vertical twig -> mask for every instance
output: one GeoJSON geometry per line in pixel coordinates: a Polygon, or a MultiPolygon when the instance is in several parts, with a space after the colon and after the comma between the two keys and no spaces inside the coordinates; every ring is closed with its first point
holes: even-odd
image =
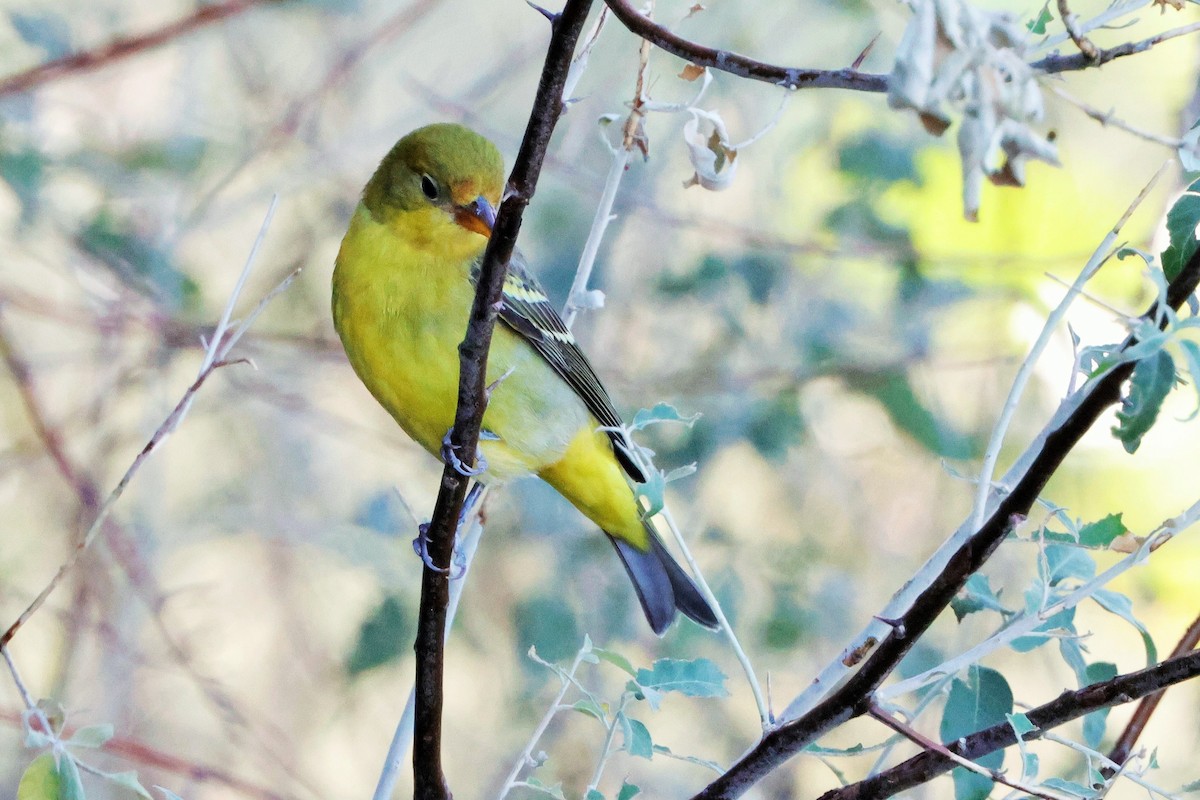
{"type": "MultiPolygon", "coordinates": [[[[563,93],[572,54],[591,5],[591,0],[568,0],[561,14],[551,16],[552,35],[529,123],[481,264],[477,290],[461,350],[460,379],[455,421],[450,437],[451,444],[468,465],[474,461],[485,404],[486,362],[508,263],[514,247],[524,208],[532,197],[553,129],[563,110],[563,93]]],[[[448,464],[443,473],[439,493],[429,531],[429,553],[432,564],[424,569],[415,649],[416,663],[413,762],[415,800],[445,800],[450,796],[442,767],[441,755],[445,624],[449,599],[449,572],[452,551],[454,531],[465,497],[468,480],[448,464]]]]}

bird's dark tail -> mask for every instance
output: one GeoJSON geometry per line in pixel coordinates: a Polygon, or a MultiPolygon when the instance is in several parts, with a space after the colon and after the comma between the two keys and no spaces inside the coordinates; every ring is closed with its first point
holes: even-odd
{"type": "Polygon", "coordinates": [[[669,553],[653,529],[647,524],[646,528],[650,545],[648,550],[642,551],[622,539],[608,535],[632,582],[645,615],[654,632],[661,637],[673,620],[677,610],[706,628],[715,629],[719,626],[715,614],[692,580],[669,553]]]}

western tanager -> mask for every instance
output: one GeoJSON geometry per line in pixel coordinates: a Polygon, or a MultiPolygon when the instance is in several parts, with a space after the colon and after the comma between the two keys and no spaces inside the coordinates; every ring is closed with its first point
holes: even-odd
{"type": "MultiPolygon", "coordinates": [[[[492,142],[456,124],[434,124],[405,135],[386,155],[364,189],[340,248],[333,276],[332,306],[334,322],[353,368],[366,387],[411,437],[432,453],[439,454],[454,417],[459,376],[458,349],[473,299],[479,262],[491,230],[504,182],[503,160],[492,142]]],[[[547,482],[608,534],[631,579],[651,628],[660,635],[671,624],[677,609],[704,626],[716,627],[716,617],[689,577],[671,557],[640,508],[628,480],[645,481],[613,404],[586,357],[518,253],[511,259],[488,364],[487,379],[494,384],[483,421],[480,452],[488,467],[480,479],[493,483],[533,472],[547,482]]]]}

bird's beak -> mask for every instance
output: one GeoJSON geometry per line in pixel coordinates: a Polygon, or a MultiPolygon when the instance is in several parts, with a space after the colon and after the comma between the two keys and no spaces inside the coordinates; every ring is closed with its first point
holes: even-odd
{"type": "Polygon", "coordinates": [[[454,216],[456,223],[468,230],[481,234],[489,238],[495,221],[495,211],[489,201],[481,195],[467,205],[457,207],[454,216]]]}

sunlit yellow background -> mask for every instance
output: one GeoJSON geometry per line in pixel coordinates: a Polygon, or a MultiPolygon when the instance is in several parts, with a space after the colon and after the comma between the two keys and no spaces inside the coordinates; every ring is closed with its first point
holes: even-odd
{"type": "MultiPolygon", "coordinates": [[[[549,30],[521,0],[295,0],[259,6],[159,48],[0,102],[0,332],[28,378],[0,370],[0,625],[7,626],[51,577],[116,481],[189,385],[271,200],[281,199],[237,316],[297,266],[302,276],[264,312],[236,353],[254,363],[220,370],[201,391],[185,423],[140,470],[96,544],[11,646],[33,696],[57,698],[75,725],[113,722],[122,752],[93,757],[103,769],[130,770],[187,798],[368,798],[409,688],[420,565],[408,543],[432,508],[440,466],[401,433],[350,373],[328,319],[328,284],[336,247],[362,184],[397,136],[431,120],[460,120],[494,139],[510,162],[520,142],[549,30]],[[400,610],[395,658],[355,675],[348,668],[362,629],[389,596],[400,610]]],[[[1070,280],[1172,150],[1093,120],[1049,91],[1043,131],[1056,131],[1063,167],[1033,164],[1025,190],[986,188],[979,224],[963,222],[954,131],[938,141],[878,95],[803,90],[790,96],[773,129],[739,154],[736,182],[723,194],[682,186],[690,176],[680,113],[653,113],[646,122],[651,156],[626,172],[593,284],[607,294],[604,310],[582,314],[576,331],[624,412],[666,401],[702,417],[693,429],[655,428],[645,438],[667,470],[696,460],[697,474],[670,485],[670,506],[781,710],[968,514],[980,452],[1021,359],[1070,280]],[[912,165],[911,180],[856,177],[838,154],[867,139],[912,165]],[[905,425],[916,412],[931,415],[945,449],[905,425]],[[886,381],[912,389],[909,403],[883,399],[886,381]],[[893,227],[881,236],[854,209],[893,227]]],[[[584,635],[646,667],[657,657],[711,658],[729,675],[727,700],[668,699],[660,711],[632,707],[659,745],[727,766],[754,741],[758,717],[735,658],[719,638],[683,622],[659,641],[648,632],[611,550],[579,514],[533,481],[498,491],[448,652],[445,767],[456,797],[493,797],[559,683],[524,654],[569,662],[584,635]]],[[[638,41],[610,19],[554,140],[520,243],[556,301],[563,302],[610,163],[596,118],[626,112],[636,78],[638,41]]],[[[844,68],[878,35],[862,69],[886,73],[909,12],[894,2],[715,2],[684,21],[690,2],[659,0],[655,15],[682,35],[791,66],[844,68]]],[[[1116,511],[1139,534],[1197,501],[1195,391],[1177,391],[1135,457],[1126,455],[1103,419],[1051,483],[1046,497],[1086,522],[1116,511]]],[[[1177,138],[1196,117],[1197,43],[1186,37],[1093,71],[1044,81],[1145,130],[1177,138]]],[[[16,73],[53,55],[155,28],[195,10],[187,2],[27,0],[0,22],[0,73],[16,73]]],[[[1195,615],[1200,546],[1190,531],[1120,583],[1165,654],[1195,615]]],[[[1116,341],[1154,295],[1139,258],[1111,261],[1068,317],[1085,345],[1116,341]]],[[[1196,779],[1200,693],[1186,685],[1171,691],[1143,741],[1159,750],[1154,782],[1172,788],[1196,779]]],[[[593,718],[566,712],[537,747],[550,758],[535,776],[578,798],[592,776],[604,734],[593,718]]],[[[1042,427],[1068,386],[1073,352],[1064,328],[1044,356],[1005,443],[1002,470],[1042,427]]],[[[652,798],[689,797],[713,776],[692,762],[614,755],[599,786],[611,798],[626,779],[652,798]]],[[[777,115],[783,90],[718,74],[700,107],[721,112],[735,143],[754,136],[777,115]]],[[[1075,683],[1054,646],[986,660],[1009,676],[1018,704],[1039,705],[1075,683]]],[[[1091,656],[1130,671],[1145,665],[1134,629],[1089,604],[1077,618],[1091,656]]],[[[19,695],[6,674],[0,683],[0,797],[10,797],[32,753],[22,748],[19,695]]],[[[1169,166],[1120,237],[1152,253],[1164,247],[1161,219],[1184,178],[1169,166]]],[[[754,798],[814,797],[839,781],[818,759],[799,757],[761,784],[754,798]]],[[[986,638],[997,616],[946,617],[919,647],[929,664],[986,638]]],[[[986,570],[1013,608],[1034,572],[1035,548],[1008,544],[986,570]]],[[[698,87],[677,77],[684,63],[656,50],[649,61],[649,96],[664,103],[688,102],[698,87]]],[[[1108,46],[1196,20],[1189,11],[1143,11],[1136,26],[1097,35],[1108,46]]],[[[599,697],[615,702],[625,676],[604,664],[580,673],[599,697]]],[[[885,740],[885,729],[860,720],[823,743],[837,747],[885,740]]],[[[1043,771],[1080,779],[1078,756],[1044,745],[1043,771]]],[[[871,768],[870,755],[833,762],[851,780],[871,768]]],[[[914,796],[951,797],[946,777],[914,796]]],[[[123,796],[86,777],[92,797],[123,796]]],[[[918,725],[936,735],[936,705],[918,725]]],[[[1112,713],[1110,740],[1130,711],[1112,713]]],[[[1077,2],[1084,17],[1105,5],[1077,2]]],[[[1026,18],[1039,6],[1008,4],[1026,18]]],[[[1108,796],[1136,796],[1126,783],[1108,796]]]]}

